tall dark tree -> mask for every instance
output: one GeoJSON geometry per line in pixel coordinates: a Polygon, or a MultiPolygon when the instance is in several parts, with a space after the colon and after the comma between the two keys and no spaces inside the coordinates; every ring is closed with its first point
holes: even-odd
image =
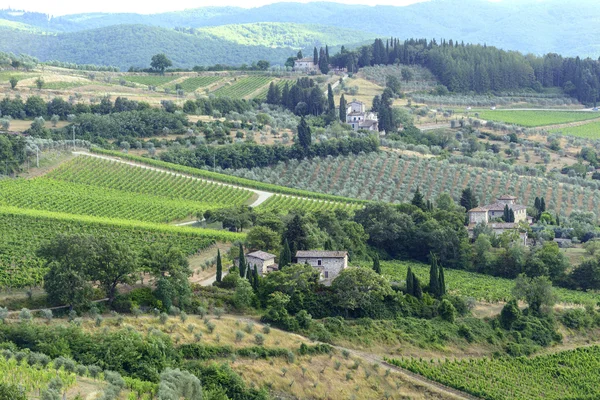
{"type": "Polygon", "coordinates": [[[239,258],[238,256],[239,262],[239,269],[240,277],[244,278],[246,275],[246,269],[247,265],[246,264],[243,246],[240,242],[239,247],[239,258]]]}
{"type": "Polygon", "coordinates": [[[329,71],[329,65],[328,58],[324,50],[321,47],[319,55],[319,63],[318,61],[319,68],[322,74],[327,74],[329,71]]]}
{"type": "Polygon", "coordinates": [[[335,105],[334,96],[331,84],[328,84],[327,101],[327,112],[329,123],[330,123],[336,120],[336,109],[335,105]]]}
{"type": "Polygon", "coordinates": [[[314,47],[313,57],[313,61],[315,65],[315,66],[319,65],[319,54],[316,47],[314,47]]]}
{"type": "Polygon", "coordinates": [[[439,281],[440,297],[442,297],[446,295],[446,289],[445,276],[444,269],[442,265],[439,265],[439,281]]]}
{"type": "Polygon", "coordinates": [[[270,104],[276,105],[281,104],[281,93],[278,85],[277,85],[273,82],[271,82],[269,86],[266,101],[269,105],[270,104]]]}
{"type": "Polygon", "coordinates": [[[310,146],[312,141],[311,130],[309,126],[304,117],[302,117],[297,129],[298,129],[298,144],[306,150],[310,146]]]}
{"type": "Polygon", "coordinates": [[[253,289],[256,291],[258,288],[259,282],[258,278],[259,276],[258,272],[257,265],[254,265],[254,268],[251,281],[253,289]]]}
{"type": "Polygon", "coordinates": [[[437,256],[430,252],[430,260],[431,258],[430,267],[430,274],[429,291],[432,295],[439,298],[441,294],[439,278],[439,272],[437,256]]]}
{"type": "Polygon", "coordinates": [[[344,95],[342,94],[340,98],[339,109],[339,117],[340,121],[345,123],[346,121],[347,102],[346,101],[344,95]]]}
{"type": "Polygon", "coordinates": [[[413,275],[411,267],[409,266],[407,271],[406,282],[406,293],[412,295],[414,294],[414,283],[413,279],[414,275],[413,275]]]}
{"type": "Polygon", "coordinates": [[[292,255],[288,240],[286,237],[279,257],[279,269],[281,269],[291,264],[292,260],[292,255]]]}
{"type": "Polygon", "coordinates": [[[303,57],[303,55],[302,50],[299,50],[296,57],[298,59],[302,59],[303,57]]]}
{"type": "Polygon", "coordinates": [[[222,280],[222,261],[220,251],[220,249],[218,249],[216,264],[216,280],[217,282],[221,282],[222,280]]]}
{"type": "Polygon", "coordinates": [[[419,208],[424,211],[428,210],[427,209],[426,202],[425,204],[424,198],[420,191],[419,187],[417,187],[417,188],[412,199],[411,204],[419,208]]]}
{"type": "Polygon", "coordinates": [[[380,276],[381,274],[381,269],[379,256],[380,255],[376,254],[375,255],[373,258],[373,270],[379,274],[380,276]]]}
{"type": "Polygon", "coordinates": [[[418,278],[413,274],[413,289],[414,297],[420,300],[421,298],[422,300],[423,293],[422,286],[418,278]]]}
{"type": "Polygon", "coordinates": [[[308,250],[308,232],[304,222],[299,215],[295,215],[288,223],[285,228],[283,235],[283,239],[288,241],[291,252],[292,258],[293,258],[298,250],[308,250]]]}
{"type": "Polygon", "coordinates": [[[474,208],[478,207],[478,202],[471,188],[467,186],[462,192],[460,200],[460,205],[466,209],[468,211],[474,208]]]}

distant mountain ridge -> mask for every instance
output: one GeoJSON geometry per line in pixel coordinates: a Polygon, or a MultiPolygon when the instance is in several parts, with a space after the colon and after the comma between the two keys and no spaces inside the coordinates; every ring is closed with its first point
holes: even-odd
{"type": "Polygon", "coordinates": [[[354,5],[327,2],[311,3],[276,3],[257,8],[209,7],[150,15],[97,13],[79,14],[50,18],[46,14],[0,10],[0,50],[31,54],[43,60],[55,59],[72,62],[119,65],[122,69],[131,66],[146,66],[150,55],[157,52],[169,53],[178,68],[219,63],[237,65],[262,59],[281,64],[300,47],[311,49],[313,45],[364,43],[376,36],[383,37],[452,39],[459,42],[489,44],[500,48],[539,55],[552,52],[567,56],[598,57],[600,52],[600,7],[590,0],[580,0],[568,3],[560,0],[505,0],[498,2],[483,0],[432,0],[403,7],[354,5]]]}

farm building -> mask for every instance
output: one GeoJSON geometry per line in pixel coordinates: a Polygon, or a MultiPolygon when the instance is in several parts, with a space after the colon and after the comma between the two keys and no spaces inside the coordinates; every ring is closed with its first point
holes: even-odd
{"type": "Polygon", "coordinates": [[[345,251],[319,251],[310,250],[308,251],[298,251],[296,254],[297,263],[302,264],[306,263],[319,270],[321,274],[321,279],[325,284],[329,283],[339,275],[343,269],[348,268],[348,253],[345,251]]]}
{"type": "Polygon", "coordinates": [[[346,123],[350,125],[355,131],[359,130],[378,131],[378,119],[377,114],[373,112],[369,112],[365,111],[365,107],[364,103],[357,101],[353,101],[348,104],[346,112],[346,123]]]}
{"type": "MultiPolygon", "coordinates": [[[[501,195],[495,203],[474,208],[468,211],[469,223],[468,228],[469,237],[473,237],[474,227],[479,224],[487,224],[495,234],[499,235],[505,232],[519,229],[519,224],[522,220],[527,223],[531,223],[530,219],[527,215],[527,207],[524,205],[517,204],[517,197],[509,195],[501,195]],[[497,222],[497,218],[503,218],[505,207],[507,207],[514,212],[514,222],[497,222]]],[[[527,243],[527,232],[518,232],[523,244],[527,243]]]]}
{"type": "MultiPolygon", "coordinates": [[[[262,251],[255,251],[245,255],[246,264],[250,266],[253,270],[255,265],[257,268],[258,274],[262,276],[268,273],[278,269],[278,267],[275,261],[275,255],[262,251]]],[[[235,265],[239,267],[239,259],[235,259],[235,265]]]]}
{"type": "Polygon", "coordinates": [[[318,71],[318,65],[315,64],[314,61],[313,57],[307,57],[299,59],[298,59],[294,61],[294,70],[301,71],[309,72],[314,71],[318,71]]]}

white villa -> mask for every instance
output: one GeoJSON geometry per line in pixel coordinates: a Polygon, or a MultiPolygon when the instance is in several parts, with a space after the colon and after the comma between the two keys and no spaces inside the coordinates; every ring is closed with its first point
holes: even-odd
{"type": "Polygon", "coordinates": [[[365,111],[365,107],[364,103],[357,101],[353,101],[348,104],[346,112],[346,123],[350,125],[356,131],[360,129],[371,131],[378,131],[378,120],[377,113],[365,111]]]}
{"type": "MultiPolygon", "coordinates": [[[[469,224],[468,226],[469,236],[472,237],[475,226],[482,223],[487,224],[495,234],[501,234],[506,231],[518,229],[519,222],[524,221],[531,224],[531,219],[527,216],[527,207],[524,205],[517,204],[517,197],[509,195],[501,195],[495,203],[474,208],[468,211],[468,216],[469,224]],[[515,218],[514,222],[496,222],[496,218],[502,218],[504,214],[504,210],[506,206],[513,211],[515,218]]],[[[520,237],[526,245],[527,236],[527,232],[521,232],[520,237]]]]}
{"type": "Polygon", "coordinates": [[[308,264],[320,271],[321,277],[321,281],[327,284],[337,277],[342,271],[348,267],[348,253],[345,251],[322,251],[318,250],[314,251],[297,251],[296,255],[297,263],[300,264],[308,264]]]}
{"type": "Polygon", "coordinates": [[[318,71],[318,67],[319,66],[314,63],[314,58],[312,57],[307,57],[295,60],[294,65],[294,70],[301,71],[309,72],[314,71],[318,71]]]}

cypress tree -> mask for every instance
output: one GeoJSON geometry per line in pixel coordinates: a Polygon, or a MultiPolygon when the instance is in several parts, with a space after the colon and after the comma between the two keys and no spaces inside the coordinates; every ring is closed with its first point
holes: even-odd
{"type": "Polygon", "coordinates": [[[506,222],[510,222],[510,210],[508,206],[509,205],[505,205],[503,212],[503,215],[502,219],[506,222]]]}
{"type": "Polygon", "coordinates": [[[442,297],[446,295],[446,290],[445,277],[444,270],[442,265],[439,265],[439,285],[440,293],[439,297],[442,297]]]}
{"type": "Polygon", "coordinates": [[[420,300],[421,300],[423,296],[423,292],[421,284],[418,278],[413,274],[413,285],[414,297],[415,297],[420,300]]]}
{"type": "Polygon", "coordinates": [[[291,264],[291,252],[288,240],[286,238],[282,249],[280,253],[279,262],[279,269],[281,269],[291,264]]]}
{"type": "Polygon", "coordinates": [[[345,123],[346,121],[347,102],[346,101],[344,95],[342,94],[340,98],[339,109],[339,117],[340,121],[345,123]]]}
{"type": "Polygon", "coordinates": [[[406,282],[406,293],[414,296],[414,287],[413,276],[414,276],[412,272],[411,267],[408,267],[406,282]]]}
{"type": "Polygon", "coordinates": [[[290,100],[289,101],[290,95],[290,89],[288,83],[286,82],[282,90],[281,101],[282,106],[290,108],[289,104],[290,100]]]}
{"type": "Polygon", "coordinates": [[[326,45],[325,50],[325,54],[328,64],[329,62],[330,57],[329,54],[328,45],[326,45]]]}
{"type": "Polygon", "coordinates": [[[542,197],[540,200],[540,211],[543,212],[546,210],[546,207],[544,198],[542,197]]]}
{"type": "Polygon", "coordinates": [[[420,192],[419,187],[417,187],[417,188],[412,199],[411,204],[418,207],[419,208],[424,211],[426,211],[426,205],[424,201],[423,195],[420,192]]]}
{"type": "Polygon", "coordinates": [[[515,222],[515,218],[514,211],[511,209],[509,209],[509,221],[507,221],[513,223],[515,222]]]}
{"type": "Polygon", "coordinates": [[[222,280],[222,262],[221,258],[220,249],[218,249],[218,251],[216,263],[216,280],[217,282],[221,282],[222,280]]]}
{"type": "Polygon", "coordinates": [[[304,117],[302,117],[299,125],[298,126],[298,141],[301,146],[305,149],[306,149],[310,146],[312,141],[311,132],[310,128],[304,117]]]}
{"type": "Polygon", "coordinates": [[[258,288],[258,270],[256,264],[254,267],[253,273],[252,280],[251,282],[254,289],[257,290],[258,288]]]}
{"type": "Polygon", "coordinates": [[[244,278],[246,274],[246,265],[244,252],[243,247],[243,246],[240,242],[239,249],[239,267],[240,277],[244,278]]]}
{"type": "Polygon", "coordinates": [[[375,254],[374,258],[373,259],[373,270],[380,275],[381,275],[381,269],[380,262],[378,254],[375,254]]]}
{"type": "Polygon", "coordinates": [[[556,225],[559,226],[560,226],[560,218],[557,214],[556,219],[556,225]]]}
{"type": "Polygon", "coordinates": [[[250,264],[248,264],[246,270],[246,274],[245,278],[249,281],[251,282],[252,276],[252,265],[250,264]]]}
{"type": "Polygon", "coordinates": [[[430,274],[429,291],[433,296],[438,297],[440,296],[440,290],[439,273],[437,261],[437,257],[432,253],[430,253],[431,264],[430,269],[430,274]]]}
{"type": "Polygon", "coordinates": [[[314,48],[313,57],[313,61],[316,67],[319,63],[319,61],[318,52],[315,46],[314,48]]]}
{"type": "Polygon", "coordinates": [[[334,97],[332,88],[331,84],[328,84],[328,96],[327,94],[328,100],[328,112],[334,114],[336,109],[335,106],[334,97]]]}

